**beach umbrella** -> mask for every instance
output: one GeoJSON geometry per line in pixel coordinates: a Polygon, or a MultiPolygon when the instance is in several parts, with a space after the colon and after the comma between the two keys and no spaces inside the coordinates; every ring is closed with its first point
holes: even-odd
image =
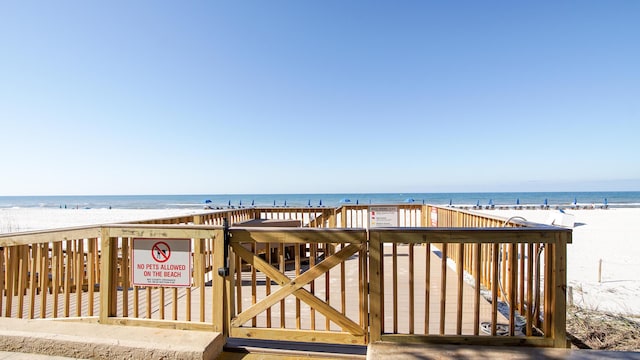
{"type": "Polygon", "coordinates": [[[357,198],[356,203],[357,206],[359,204],[359,200],[357,198]]]}
{"type": "Polygon", "coordinates": [[[406,200],[405,198],[405,202],[409,203],[413,203],[415,200],[412,198],[407,198],[406,200]]]}
{"type": "Polygon", "coordinates": [[[239,206],[242,206],[242,200],[239,200],[239,206]]]}
{"type": "Polygon", "coordinates": [[[351,201],[351,200],[347,198],[344,198],[339,201],[341,203],[350,203],[351,201]]]}
{"type": "Polygon", "coordinates": [[[423,206],[425,204],[425,200],[423,198],[422,202],[423,206]]]}
{"type": "Polygon", "coordinates": [[[546,197],[544,200],[544,205],[547,206],[548,204],[548,200],[546,197]]]}
{"type": "Polygon", "coordinates": [[[319,202],[319,206],[322,206],[322,201],[320,198],[319,202]]]}
{"type": "Polygon", "coordinates": [[[574,197],[573,205],[577,205],[577,197],[574,197]]]}
{"type": "Polygon", "coordinates": [[[231,206],[231,202],[229,199],[228,204],[229,208],[231,206]]]}
{"type": "Polygon", "coordinates": [[[273,204],[274,208],[276,206],[276,202],[274,199],[273,204]]]}
{"type": "Polygon", "coordinates": [[[254,206],[254,200],[252,200],[251,205],[252,206],[254,206]]]}
{"type": "Polygon", "coordinates": [[[608,205],[608,201],[607,198],[604,198],[604,205],[608,205]]]}
{"type": "Polygon", "coordinates": [[[284,202],[284,207],[288,206],[287,205],[286,199],[284,202]]]}
{"type": "Polygon", "coordinates": [[[493,201],[494,200],[490,199],[488,204],[491,205],[493,205],[493,201]]]}
{"type": "Polygon", "coordinates": [[[307,206],[311,206],[311,202],[309,198],[307,206]]]}
{"type": "Polygon", "coordinates": [[[203,202],[207,204],[208,204],[212,202],[210,199],[207,199],[203,202]]]}
{"type": "Polygon", "coordinates": [[[519,205],[520,203],[520,201],[518,197],[516,200],[516,205],[519,205]]]}
{"type": "Polygon", "coordinates": [[[478,199],[477,202],[476,207],[480,207],[480,202],[478,199]]]}
{"type": "Polygon", "coordinates": [[[450,199],[449,204],[449,206],[452,206],[452,199],[450,199]]]}

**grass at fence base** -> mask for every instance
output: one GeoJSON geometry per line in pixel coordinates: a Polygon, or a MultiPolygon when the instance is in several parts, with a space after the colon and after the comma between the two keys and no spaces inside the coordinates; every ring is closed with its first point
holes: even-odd
{"type": "Polygon", "coordinates": [[[567,309],[567,329],[568,337],[574,346],[580,348],[603,350],[632,351],[640,351],[640,319],[596,310],[591,310],[573,306],[567,309]]]}

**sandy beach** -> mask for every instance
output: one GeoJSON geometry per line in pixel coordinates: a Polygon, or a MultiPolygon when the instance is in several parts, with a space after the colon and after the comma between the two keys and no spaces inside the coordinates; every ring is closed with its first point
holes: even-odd
{"type": "Polygon", "coordinates": [[[63,228],[69,227],[113,223],[170,217],[200,213],[205,210],[186,209],[88,209],[26,208],[4,208],[0,210],[0,233],[11,232],[19,232],[35,230],[63,228]]]}
{"type": "MultiPolygon", "coordinates": [[[[596,310],[612,312],[627,315],[640,316],[640,232],[636,227],[636,222],[640,217],[640,209],[636,208],[604,209],[583,210],[565,210],[565,213],[574,215],[573,243],[567,246],[567,281],[569,286],[573,288],[573,303],[578,306],[596,310]],[[601,282],[598,283],[599,261],[602,260],[601,282]]],[[[521,216],[530,221],[549,224],[549,220],[557,210],[488,210],[483,212],[500,217],[521,216]]]]}
{"type": "MultiPolygon", "coordinates": [[[[568,264],[567,279],[573,293],[573,303],[578,306],[628,315],[640,315],[640,240],[640,235],[635,226],[635,221],[640,218],[640,208],[627,208],[623,209],[566,210],[574,216],[573,243],[568,246],[568,264]],[[602,261],[601,283],[598,279],[600,261],[602,261]]],[[[142,210],[120,209],[61,209],[39,208],[13,208],[0,210],[0,233],[100,224],[200,213],[204,210],[192,209],[156,209],[142,210]]],[[[557,210],[484,210],[487,214],[507,218],[514,215],[521,216],[529,221],[547,223],[557,210]]]]}

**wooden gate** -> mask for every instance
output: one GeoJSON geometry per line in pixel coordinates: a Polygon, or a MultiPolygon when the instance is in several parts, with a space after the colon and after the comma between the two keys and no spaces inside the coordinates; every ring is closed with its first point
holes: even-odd
{"type": "Polygon", "coordinates": [[[229,333],[230,337],[350,344],[366,344],[368,324],[367,301],[367,274],[366,243],[367,235],[365,230],[334,229],[232,228],[230,244],[232,250],[231,265],[232,280],[229,289],[232,306],[229,333]]]}

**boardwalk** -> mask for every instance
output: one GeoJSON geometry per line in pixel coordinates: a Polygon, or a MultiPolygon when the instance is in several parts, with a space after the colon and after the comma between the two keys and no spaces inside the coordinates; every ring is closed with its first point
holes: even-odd
{"type": "MultiPolygon", "coordinates": [[[[384,246],[384,277],[385,281],[384,304],[384,332],[400,334],[440,334],[441,259],[437,251],[430,253],[429,305],[428,331],[425,331],[425,258],[425,246],[414,246],[414,274],[409,274],[409,245],[399,245],[397,249],[397,294],[393,294],[393,259],[391,246],[384,246]],[[411,291],[415,294],[413,298],[414,317],[408,313],[411,291]],[[414,289],[410,290],[410,277],[413,281],[414,289]]],[[[118,290],[117,313],[119,317],[126,317],[210,323],[213,295],[211,286],[187,288],[131,288],[118,290]]],[[[62,294],[57,295],[58,301],[53,301],[54,296],[50,292],[27,294],[21,299],[15,296],[2,304],[2,314],[9,317],[51,318],[56,317],[86,317],[97,316],[99,312],[99,285],[90,293],[86,287],[81,294],[71,293],[66,297],[62,294]],[[11,312],[7,313],[7,305],[11,305],[11,312]],[[46,304],[44,315],[41,304],[46,304]]],[[[328,277],[322,276],[304,287],[330,305],[360,325],[366,320],[360,318],[358,284],[359,259],[356,255],[344,262],[344,269],[339,266],[331,270],[328,277]],[[344,285],[341,277],[344,271],[344,285]]],[[[340,331],[339,327],[332,322],[327,326],[325,317],[291,295],[243,326],[248,326],[295,329],[340,331]]],[[[252,277],[251,271],[242,271],[242,288],[234,293],[242,301],[236,301],[236,313],[280,288],[275,283],[267,284],[264,274],[256,273],[256,288],[251,287],[252,277]]],[[[445,323],[444,334],[456,334],[456,328],[458,289],[455,271],[448,266],[447,277],[445,323]]],[[[462,335],[474,333],[474,288],[465,282],[463,289],[462,335]]],[[[491,305],[482,298],[480,302],[480,322],[489,322],[491,317],[491,305]]],[[[285,275],[293,279],[297,274],[292,266],[288,266],[285,275]]],[[[499,323],[509,323],[504,317],[498,315],[499,323]]],[[[302,264],[301,272],[308,268],[308,264],[302,264]]]]}

